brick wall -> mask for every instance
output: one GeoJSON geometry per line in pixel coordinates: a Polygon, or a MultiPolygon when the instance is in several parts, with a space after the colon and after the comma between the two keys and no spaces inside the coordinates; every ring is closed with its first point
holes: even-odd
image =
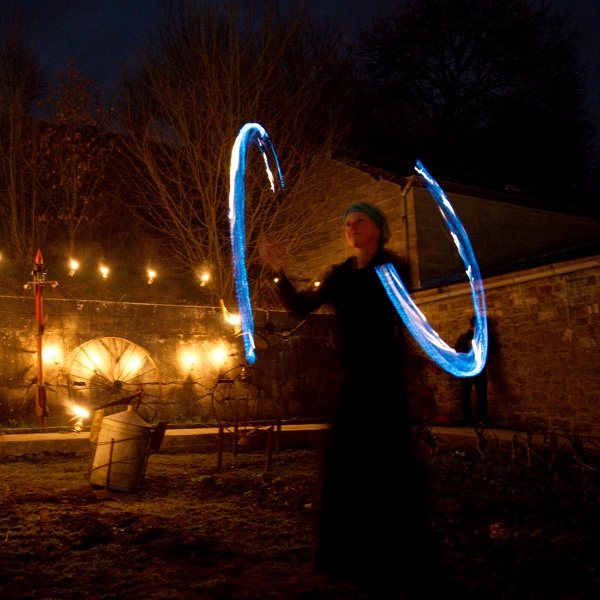
{"type": "MultiPolygon", "coordinates": [[[[490,421],[498,425],[522,428],[537,424],[547,429],[575,430],[600,436],[600,256],[521,272],[509,277],[490,278],[484,281],[491,337],[497,344],[497,352],[489,356],[488,364],[490,421]]],[[[469,287],[459,284],[434,293],[420,292],[415,294],[415,300],[432,325],[449,345],[453,345],[459,334],[467,329],[472,310],[469,287]]],[[[460,420],[460,380],[444,372],[439,375],[424,372],[428,383],[436,388],[435,396],[439,413],[460,420]]]]}
{"type": "MultiPolygon", "coordinates": [[[[215,422],[215,391],[220,375],[240,376],[239,366],[246,363],[240,336],[223,318],[219,308],[51,299],[49,292],[43,304],[47,321],[43,339],[44,357],[44,378],[49,407],[48,426],[65,426],[72,417],[70,406],[75,402],[91,407],[134,393],[137,374],[129,374],[127,362],[144,360],[143,369],[149,376],[143,379],[148,402],[152,404],[154,395],[160,395],[160,402],[149,415],[175,422],[215,422]],[[154,367],[161,383],[159,392],[154,384],[154,367]]],[[[298,324],[285,314],[270,310],[269,317],[272,327],[266,328],[266,313],[259,311],[256,320],[257,359],[255,373],[262,373],[260,384],[276,405],[268,402],[270,414],[259,416],[295,418],[329,418],[331,404],[328,399],[335,396],[340,374],[337,364],[337,350],[331,340],[331,316],[313,317],[299,328],[299,335],[287,335],[298,324]],[[300,334],[303,349],[310,359],[295,361],[300,334]]],[[[35,307],[33,298],[0,297],[0,427],[16,427],[34,424],[37,364],[35,307]]],[[[234,418],[221,390],[216,401],[221,402],[219,418],[230,421],[234,418]]],[[[227,388],[232,396],[240,394],[227,388]]]]}
{"type": "MultiPolygon", "coordinates": [[[[489,360],[489,417],[498,425],[523,427],[532,422],[563,429],[577,428],[600,435],[599,268],[597,257],[484,279],[492,335],[496,336],[500,350],[489,360]]],[[[219,374],[236,369],[245,362],[240,338],[223,320],[218,308],[62,300],[52,300],[49,293],[44,306],[48,318],[43,346],[57,346],[62,356],[46,361],[45,379],[51,413],[47,424],[63,424],[70,417],[66,408],[74,390],[69,378],[73,358],[84,343],[108,336],[118,336],[143,349],[156,365],[162,379],[161,406],[171,422],[206,421],[214,418],[213,394],[219,374]],[[217,363],[213,357],[215,348],[225,352],[217,363]]],[[[345,208],[355,201],[369,201],[383,208],[389,216],[392,232],[391,248],[408,256],[415,290],[421,282],[463,270],[452,245],[433,201],[422,188],[408,185],[410,178],[400,182],[332,160],[323,168],[321,189],[326,197],[310,251],[288,267],[290,278],[305,281],[319,276],[328,265],[342,261],[348,254],[341,221],[345,208]]],[[[330,419],[342,376],[331,314],[313,314],[296,330],[298,323],[279,311],[257,311],[257,368],[264,369],[283,399],[286,418],[330,419]]],[[[486,267],[598,238],[598,222],[514,205],[463,193],[448,195],[471,238],[479,262],[486,267]]],[[[0,297],[0,426],[15,426],[35,421],[36,330],[33,299],[0,297]]],[[[450,345],[466,328],[473,308],[465,284],[445,285],[434,290],[414,292],[414,297],[432,325],[450,345]]],[[[410,381],[430,390],[439,414],[459,418],[459,382],[450,375],[416,367],[409,372],[410,381]]],[[[385,413],[365,418],[385,418],[385,413]]]]}
{"type": "MultiPolygon", "coordinates": [[[[490,421],[499,426],[526,428],[535,424],[548,429],[578,431],[600,436],[600,256],[520,272],[512,276],[490,278],[484,281],[491,334],[498,343],[498,351],[488,359],[490,421]]],[[[46,382],[50,412],[47,425],[66,425],[71,416],[65,408],[73,393],[68,381],[73,357],[87,341],[117,335],[146,350],[160,371],[164,416],[171,422],[214,422],[211,392],[217,384],[218,375],[245,363],[241,341],[215,308],[47,299],[44,306],[48,318],[43,347],[56,346],[61,350],[55,359],[46,359],[46,382]],[[215,347],[227,349],[219,364],[212,357],[215,347]],[[192,370],[188,357],[195,356],[192,370]]],[[[335,333],[335,319],[329,314],[313,314],[292,334],[298,322],[281,312],[270,311],[269,322],[274,326],[266,328],[265,313],[257,313],[257,368],[266,371],[281,396],[286,418],[330,419],[342,376],[335,333]]],[[[19,426],[35,422],[36,327],[33,299],[0,297],[0,427],[19,426]]],[[[414,298],[430,323],[450,346],[467,327],[472,310],[469,288],[462,283],[432,291],[414,293],[414,298]]],[[[408,382],[429,387],[438,414],[460,419],[459,380],[444,372],[436,374],[411,362],[408,382]]],[[[379,415],[365,412],[365,420],[385,419],[384,407],[379,415]]],[[[408,340],[415,355],[423,353],[408,340]]]]}
{"type": "MultiPolygon", "coordinates": [[[[319,199],[322,206],[318,234],[311,239],[310,249],[294,262],[293,257],[287,266],[290,276],[299,280],[310,280],[319,276],[327,266],[344,260],[350,254],[343,235],[342,218],[347,207],[354,202],[363,201],[375,204],[387,214],[392,232],[389,248],[408,258],[413,289],[447,284],[464,278],[464,267],[441,215],[429,192],[413,177],[400,177],[358,164],[347,164],[331,159],[320,173],[320,189],[325,191],[325,200],[319,199]]],[[[569,215],[526,205],[515,204],[516,198],[507,194],[487,193],[483,190],[463,187],[456,191],[456,186],[439,181],[466,230],[484,277],[520,266],[523,262],[587,244],[597,243],[600,238],[600,220],[574,215],[569,215]]]]}
{"type": "MultiPolygon", "coordinates": [[[[598,220],[520,205],[507,195],[460,189],[446,193],[469,236],[482,271],[506,270],[512,263],[516,266],[511,276],[485,278],[491,328],[500,345],[499,353],[489,359],[490,415],[497,424],[523,426],[528,423],[542,422],[549,427],[574,427],[600,433],[598,286],[597,259],[550,266],[531,271],[518,271],[524,261],[588,243],[596,243],[600,237],[600,224],[598,220]]],[[[341,217],[348,204],[357,201],[368,201],[380,206],[389,217],[393,232],[390,248],[408,255],[413,288],[440,286],[430,292],[415,292],[414,296],[430,321],[450,346],[467,327],[473,308],[463,283],[448,287],[454,277],[464,277],[464,268],[437,207],[427,191],[413,177],[401,178],[332,160],[323,179],[329,178],[327,202],[323,210],[323,228],[327,235],[315,243],[311,255],[304,257],[301,265],[290,265],[290,274],[301,273],[306,279],[349,256],[341,225],[341,217]]],[[[435,376],[427,369],[420,369],[411,376],[419,383],[436,387],[435,399],[440,413],[453,418],[460,418],[459,381],[447,374],[435,376]]]]}
{"type": "MultiPolygon", "coordinates": [[[[600,221],[580,216],[563,214],[472,195],[448,193],[448,198],[466,230],[478,261],[481,272],[489,275],[536,258],[597,242],[600,238],[600,221]]],[[[414,232],[418,257],[418,266],[421,283],[425,286],[463,276],[464,268],[445,224],[432,198],[424,188],[412,187],[410,199],[414,206],[414,232]]]]}

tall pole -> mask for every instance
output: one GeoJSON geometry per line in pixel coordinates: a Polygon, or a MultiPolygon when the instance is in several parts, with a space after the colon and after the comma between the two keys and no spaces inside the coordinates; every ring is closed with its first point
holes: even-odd
{"type": "MultiPolygon", "coordinates": [[[[46,419],[48,412],[46,398],[46,391],[44,383],[43,364],[43,337],[45,325],[44,321],[43,304],[43,292],[46,281],[46,269],[43,262],[43,257],[40,249],[38,249],[35,256],[34,264],[34,268],[32,272],[33,280],[24,285],[25,289],[29,289],[33,288],[34,292],[37,329],[36,343],[37,351],[36,404],[35,409],[39,425],[43,428],[46,424],[46,419]]],[[[53,288],[57,286],[59,282],[53,281],[49,282],[53,288]]]]}
{"type": "Polygon", "coordinates": [[[43,371],[43,358],[42,354],[43,346],[44,322],[43,305],[43,293],[46,276],[46,270],[44,266],[42,254],[40,249],[38,249],[35,258],[34,269],[32,273],[33,277],[33,284],[35,296],[35,302],[36,320],[38,331],[36,339],[37,353],[37,376],[36,399],[36,405],[35,409],[39,425],[44,428],[48,414],[43,371]]]}

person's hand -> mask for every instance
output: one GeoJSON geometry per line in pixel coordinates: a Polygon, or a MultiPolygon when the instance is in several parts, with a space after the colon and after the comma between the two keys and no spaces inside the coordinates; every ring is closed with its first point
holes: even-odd
{"type": "Polygon", "coordinates": [[[258,252],[264,262],[274,273],[278,273],[282,271],[283,267],[281,259],[281,246],[272,242],[272,241],[266,238],[260,238],[258,241],[258,252]]]}

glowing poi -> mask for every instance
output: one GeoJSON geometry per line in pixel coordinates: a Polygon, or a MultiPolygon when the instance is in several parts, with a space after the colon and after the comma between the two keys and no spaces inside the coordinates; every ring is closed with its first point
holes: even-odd
{"type": "MultiPolygon", "coordinates": [[[[393,265],[389,263],[376,267],[377,273],[391,301],[410,332],[426,353],[441,367],[452,374],[461,377],[474,376],[482,370],[486,362],[488,341],[485,301],[479,268],[467,234],[442,189],[418,160],[415,168],[433,197],[446,223],[465,266],[471,289],[476,325],[471,350],[467,353],[458,353],[447,345],[432,328],[407,291],[393,265]]],[[[240,312],[240,324],[247,361],[251,364],[255,362],[254,327],[246,267],[245,236],[245,183],[246,157],[249,144],[256,143],[262,153],[272,190],[276,191],[275,172],[281,189],[285,186],[276,152],[264,128],[256,123],[248,123],[242,127],[235,141],[232,152],[230,172],[229,209],[230,228],[237,299],[240,312]],[[270,160],[275,168],[271,168],[270,160]]]]}
{"type": "Polygon", "coordinates": [[[425,352],[441,367],[450,373],[459,377],[473,377],[482,370],[486,362],[488,341],[485,300],[479,267],[467,234],[441,187],[430,175],[419,160],[415,168],[433,197],[448,227],[454,242],[463,261],[470,285],[476,323],[472,347],[468,353],[458,353],[447,345],[432,328],[407,291],[393,265],[389,263],[376,267],[376,271],[389,297],[406,326],[425,352]]]}
{"type": "Polygon", "coordinates": [[[236,291],[240,316],[240,326],[244,342],[245,353],[248,363],[253,364],[256,359],[254,339],[254,324],[253,320],[246,266],[245,235],[245,184],[244,179],[246,168],[246,158],[249,144],[256,143],[262,154],[272,191],[276,191],[276,176],[280,187],[284,187],[283,176],[281,172],[277,155],[265,129],[257,123],[247,123],[240,130],[233,146],[231,159],[230,174],[229,208],[230,230],[236,291]]]}

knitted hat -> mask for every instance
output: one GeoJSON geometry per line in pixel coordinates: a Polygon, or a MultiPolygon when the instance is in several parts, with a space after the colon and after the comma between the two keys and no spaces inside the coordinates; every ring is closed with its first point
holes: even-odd
{"type": "Polygon", "coordinates": [[[361,213],[369,217],[380,231],[380,245],[383,246],[388,242],[391,236],[391,233],[387,217],[379,208],[371,204],[364,202],[359,202],[348,207],[344,214],[344,222],[349,214],[355,212],[361,213]]]}

